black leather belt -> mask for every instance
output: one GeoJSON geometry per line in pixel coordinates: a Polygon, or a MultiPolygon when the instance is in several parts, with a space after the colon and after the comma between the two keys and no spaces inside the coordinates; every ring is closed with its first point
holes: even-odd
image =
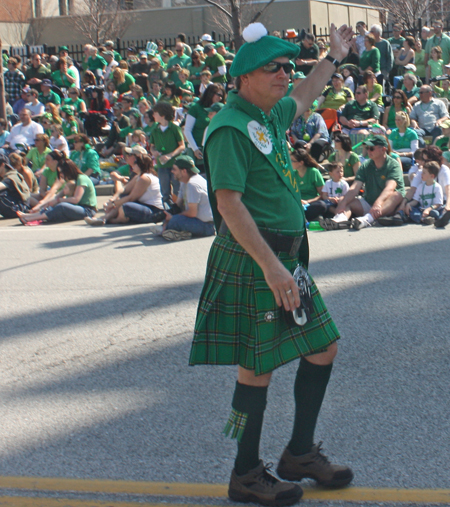
{"type": "MultiPolygon", "coordinates": [[[[303,239],[303,235],[297,236],[290,236],[259,229],[261,235],[275,253],[283,252],[284,253],[288,253],[292,258],[297,256],[303,239]]],[[[219,236],[225,236],[229,229],[223,219],[219,231],[219,236]]]]}

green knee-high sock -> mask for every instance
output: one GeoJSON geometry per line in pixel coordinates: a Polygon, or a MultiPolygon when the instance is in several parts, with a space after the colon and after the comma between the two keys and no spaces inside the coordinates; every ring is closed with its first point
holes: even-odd
{"type": "Polygon", "coordinates": [[[259,448],[264,412],[266,406],[267,394],[268,388],[245,385],[236,381],[236,386],[232,404],[233,409],[247,415],[244,431],[238,445],[237,456],[235,462],[235,470],[238,475],[242,475],[247,473],[259,464],[259,448]]]}
{"type": "Polygon", "coordinates": [[[297,373],[294,390],[294,394],[296,406],[294,425],[291,439],[287,447],[293,455],[301,455],[309,452],[314,443],[314,432],[318,416],[323,400],[332,369],[332,364],[323,366],[312,364],[302,357],[297,373]]]}

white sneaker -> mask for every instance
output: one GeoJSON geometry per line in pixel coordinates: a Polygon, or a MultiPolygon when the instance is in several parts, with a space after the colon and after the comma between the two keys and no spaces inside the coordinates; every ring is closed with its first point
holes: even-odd
{"type": "Polygon", "coordinates": [[[162,234],[163,238],[169,241],[177,241],[191,239],[192,235],[193,234],[187,231],[178,231],[170,229],[169,230],[165,230],[162,234]]]}
{"type": "Polygon", "coordinates": [[[152,224],[154,225],[150,225],[149,228],[150,232],[154,234],[155,235],[161,236],[163,231],[163,226],[161,225],[152,224]]]}
{"type": "Polygon", "coordinates": [[[105,224],[105,223],[104,219],[98,218],[85,217],[84,220],[88,225],[93,226],[104,226],[105,224]]]}
{"type": "Polygon", "coordinates": [[[351,224],[353,229],[358,230],[368,227],[372,226],[371,225],[368,221],[368,220],[363,217],[359,217],[357,218],[353,218],[351,224]]]}

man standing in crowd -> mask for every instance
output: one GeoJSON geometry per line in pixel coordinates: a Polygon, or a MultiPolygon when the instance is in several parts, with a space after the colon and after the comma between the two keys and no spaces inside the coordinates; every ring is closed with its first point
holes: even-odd
{"type": "Polygon", "coordinates": [[[139,54],[140,59],[138,63],[134,64],[131,68],[131,74],[135,79],[136,84],[142,87],[144,93],[148,93],[148,76],[150,72],[151,65],[148,61],[148,56],[146,51],[141,51],[139,54]]]}
{"type": "Polygon", "coordinates": [[[212,236],[215,232],[212,213],[208,198],[207,183],[205,179],[199,175],[200,171],[195,165],[194,161],[190,156],[182,155],[175,159],[173,165],[172,172],[176,180],[180,183],[180,187],[177,198],[176,203],[181,210],[180,214],[172,215],[168,212],[165,213],[167,218],[162,235],[165,240],[172,241],[189,239],[193,236],[200,237],[212,236]]]}
{"type": "MultiPolygon", "coordinates": [[[[369,227],[378,219],[385,216],[392,216],[401,203],[405,193],[403,175],[401,168],[398,162],[387,154],[388,148],[388,143],[384,135],[375,135],[364,141],[368,151],[369,160],[364,162],[358,170],[355,179],[348,192],[336,207],[336,215],[333,220],[337,222],[349,219],[352,213],[357,217],[352,220],[352,227],[356,230],[369,227]],[[364,198],[359,195],[364,183],[365,187],[364,198]]],[[[390,222],[389,225],[403,225],[403,219],[399,217],[398,223],[390,222]]]]}
{"type": "MultiPolygon", "coordinates": [[[[388,41],[390,44],[393,52],[394,58],[394,62],[401,50],[402,49],[405,38],[401,36],[402,27],[398,24],[394,24],[392,28],[393,33],[393,37],[389,38],[388,41]]],[[[399,74],[399,70],[398,66],[394,64],[392,69],[390,73],[390,78],[392,79],[399,74]]]]}
{"type": "Polygon", "coordinates": [[[259,458],[259,444],[269,382],[273,370],[286,363],[301,358],[294,389],[296,406],[292,437],[280,460],[277,470],[278,476],[289,481],[298,481],[308,476],[325,486],[338,487],[350,483],[354,475],[348,467],[332,465],[314,442],[314,430],[337,350],[338,332],[314,283],[307,272],[308,248],[298,172],[293,171],[284,134],[296,117],[308,110],[350,48],[352,31],[344,25],[338,30],[332,25],[330,31],[330,52],[317,67],[313,76],[307,78],[286,97],[293,60],[298,56],[299,46],[269,35],[263,25],[255,23],[244,29],[243,36],[246,41],[237,54],[230,69],[231,75],[237,79],[237,88],[229,94],[227,104],[211,121],[205,148],[205,160],[208,177],[209,196],[218,233],[212,245],[204,288],[200,299],[190,360],[190,364],[238,364],[238,378],[232,403],[232,410],[225,432],[238,440],[238,450],[228,492],[232,501],[257,502],[267,506],[290,505],[301,499],[302,491],[298,485],[276,479],[259,458]],[[293,275],[294,271],[299,284],[310,289],[301,292],[293,275]]]}
{"type": "Polygon", "coordinates": [[[110,40],[106,40],[108,41],[105,41],[104,45],[107,51],[111,51],[113,54],[114,58],[113,58],[116,62],[120,62],[122,58],[120,54],[114,49],[114,42],[110,40]]]}
{"type": "Polygon", "coordinates": [[[382,38],[382,28],[379,24],[375,24],[371,26],[370,32],[375,36],[375,46],[379,49],[380,53],[380,70],[386,80],[389,78],[390,71],[392,70],[394,63],[394,57],[391,45],[388,41],[382,38]]]}
{"type": "Polygon", "coordinates": [[[358,31],[358,35],[354,38],[354,50],[360,57],[366,48],[365,47],[365,37],[368,32],[367,30],[366,23],[363,21],[358,21],[356,25],[356,30],[358,31]]]}
{"type": "Polygon", "coordinates": [[[117,61],[115,59],[114,54],[111,50],[106,50],[106,51],[102,53],[104,58],[107,63],[107,67],[105,69],[104,73],[104,77],[105,81],[109,80],[112,76],[111,75],[112,71],[119,65],[117,61]]]}
{"type": "Polygon", "coordinates": [[[16,58],[10,57],[7,64],[8,70],[4,74],[4,90],[8,95],[10,104],[14,104],[20,98],[22,89],[25,84],[25,77],[22,72],[18,68],[18,62],[16,58]]]}
{"type": "Polygon", "coordinates": [[[295,71],[298,72],[302,72],[306,76],[312,71],[313,67],[317,65],[319,56],[319,49],[315,42],[315,35],[306,32],[305,38],[299,43],[300,51],[298,56],[295,61],[296,66],[295,71]]]}
{"type": "Polygon", "coordinates": [[[212,74],[211,81],[215,83],[226,83],[227,81],[226,77],[227,69],[225,59],[219,54],[217,52],[213,44],[208,44],[204,46],[204,52],[206,56],[205,63],[205,68],[208,68],[212,74]]]}
{"type": "Polygon", "coordinates": [[[449,114],[443,101],[433,98],[432,93],[432,88],[428,85],[423,85],[420,89],[420,101],[415,104],[410,114],[411,126],[415,129],[420,129],[424,132],[418,132],[419,137],[428,136],[432,136],[433,140],[442,133],[440,126],[442,122],[449,118],[449,114]]]}
{"type": "Polygon", "coordinates": [[[424,62],[425,66],[427,66],[431,51],[433,47],[439,46],[442,51],[442,59],[445,65],[449,63],[450,59],[450,37],[443,33],[443,20],[436,20],[433,24],[434,35],[427,40],[425,48],[425,58],[424,62]]]}
{"type": "Polygon", "coordinates": [[[191,62],[191,60],[188,56],[184,54],[184,46],[182,42],[177,42],[175,48],[176,55],[172,56],[169,60],[167,64],[167,71],[169,74],[170,80],[174,82],[178,82],[178,71],[182,69],[187,67],[191,62]]]}
{"type": "Polygon", "coordinates": [[[39,91],[42,80],[50,76],[50,69],[41,64],[41,59],[40,55],[35,53],[31,58],[31,64],[26,71],[25,76],[27,84],[39,91]]]}

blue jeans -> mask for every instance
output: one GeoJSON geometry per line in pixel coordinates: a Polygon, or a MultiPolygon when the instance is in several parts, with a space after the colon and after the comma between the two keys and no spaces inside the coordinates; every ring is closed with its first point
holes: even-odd
{"type": "Polygon", "coordinates": [[[95,215],[95,211],[90,208],[85,208],[85,207],[69,203],[59,203],[53,207],[49,208],[45,211],[48,221],[55,222],[62,222],[71,221],[82,220],[86,217],[91,217],[95,215]]]}
{"type": "Polygon", "coordinates": [[[174,195],[178,195],[180,185],[178,181],[174,177],[171,171],[172,167],[167,168],[158,168],[158,175],[162,197],[165,202],[171,195],[171,183],[172,185],[174,195]]]}
{"type": "Polygon", "coordinates": [[[89,177],[94,186],[98,185],[99,184],[101,179],[100,177],[101,175],[97,173],[92,173],[89,177]]]}
{"type": "MultiPolygon", "coordinates": [[[[410,213],[409,218],[414,222],[418,224],[421,223],[422,216],[424,209],[425,208],[416,207],[412,207],[410,213]]],[[[443,212],[443,207],[442,207],[437,210],[434,210],[434,209],[430,211],[429,216],[438,219],[441,215],[442,210],[443,212]]]]}
{"type": "Polygon", "coordinates": [[[135,202],[128,202],[123,204],[123,208],[124,214],[130,221],[137,223],[154,223],[161,222],[165,220],[165,215],[160,217],[163,219],[158,220],[157,214],[163,213],[163,210],[151,205],[147,205],[135,202]]]}
{"type": "Polygon", "coordinates": [[[413,163],[413,159],[409,157],[401,156],[400,155],[400,159],[402,163],[404,173],[407,173],[411,167],[413,163]]]}
{"type": "Polygon", "coordinates": [[[170,229],[178,231],[184,231],[191,232],[195,236],[200,236],[205,237],[214,235],[215,231],[214,224],[211,222],[204,222],[194,217],[188,217],[184,215],[179,214],[172,217],[168,223],[166,229],[170,229]]]}

